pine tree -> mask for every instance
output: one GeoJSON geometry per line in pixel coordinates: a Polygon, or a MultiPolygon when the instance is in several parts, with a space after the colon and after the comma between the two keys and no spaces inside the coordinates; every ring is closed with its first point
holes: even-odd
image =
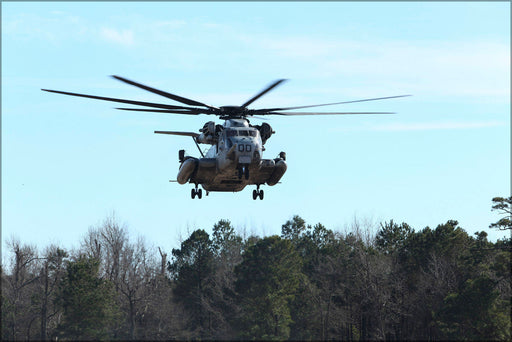
{"type": "Polygon", "coordinates": [[[241,338],[273,340],[281,340],[288,339],[290,335],[291,316],[290,311],[290,305],[304,276],[301,271],[302,265],[301,260],[290,241],[276,236],[272,236],[260,240],[243,254],[243,261],[234,269],[237,276],[236,287],[242,306],[242,316],[239,321],[241,338]]]}
{"type": "Polygon", "coordinates": [[[66,274],[60,287],[59,303],[62,307],[63,311],[63,319],[57,329],[57,337],[60,339],[77,340],[98,340],[111,339],[116,337],[115,330],[119,322],[119,312],[114,299],[115,294],[112,283],[98,277],[99,261],[85,256],[81,256],[75,261],[69,261],[67,265],[66,274]]]}
{"type": "Polygon", "coordinates": [[[173,259],[168,268],[175,283],[174,294],[177,301],[185,306],[191,317],[189,329],[194,330],[198,338],[211,338],[211,331],[212,327],[210,319],[209,311],[214,270],[214,250],[208,234],[203,229],[198,229],[191,234],[190,237],[181,244],[181,248],[172,250],[173,259]]]}

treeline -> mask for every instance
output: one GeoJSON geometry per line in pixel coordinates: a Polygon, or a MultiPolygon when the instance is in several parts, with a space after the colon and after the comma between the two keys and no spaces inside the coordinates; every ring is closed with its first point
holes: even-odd
{"type": "Polygon", "coordinates": [[[405,223],[385,222],[373,234],[356,222],[348,233],[335,232],[318,223],[312,227],[297,215],[282,225],[280,236],[240,236],[228,220],[221,220],[213,226],[211,236],[203,229],[196,230],[170,253],[149,246],[143,238],[131,239],[126,228],[112,216],[96,227],[90,228],[75,251],[52,245],[41,251],[13,239],[8,243],[10,262],[2,267],[1,322],[1,340],[185,340],[189,339],[328,340],[511,340],[511,239],[489,242],[484,231],[471,236],[454,221],[415,231],[405,223]]]}

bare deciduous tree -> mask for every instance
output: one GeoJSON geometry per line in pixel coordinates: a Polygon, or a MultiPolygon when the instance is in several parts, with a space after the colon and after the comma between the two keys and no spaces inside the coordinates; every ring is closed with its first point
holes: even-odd
{"type": "Polygon", "coordinates": [[[38,270],[39,258],[35,247],[28,245],[22,245],[18,239],[12,238],[6,243],[11,252],[12,258],[10,264],[10,275],[5,277],[5,287],[2,280],[2,291],[10,308],[11,315],[8,318],[8,327],[10,331],[10,335],[13,340],[24,339],[30,339],[32,324],[37,317],[37,314],[31,302],[31,296],[35,289],[28,287],[34,287],[34,283],[38,281],[40,277],[38,270]]]}

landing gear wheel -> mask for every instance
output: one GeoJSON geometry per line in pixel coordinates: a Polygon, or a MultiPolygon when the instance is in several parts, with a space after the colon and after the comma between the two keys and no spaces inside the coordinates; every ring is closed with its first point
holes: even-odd
{"type": "Polygon", "coordinates": [[[256,200],[256,198],[260,197],[260,200],[263,200],[264,196],[264,191],[259,189],[259,185],[257,185],[257,189],[253,190],[253,200],[256,200]]]}
{"type": "Polygon", "coordinates": [[[201,199],[202,197],[202,189],[198,189],[196,184],[196,188],[191,189],[191,197],[193,200],[196,196],[197,194],[198,199],[201,199]]]}
{"type": "Polygon", "coordinates": [[[249,178],[249,168],[247,165],[245,168],[244,166],[245,179],[248,180],[249,178]]]}
{"type": "Polygon", "coordinates": [[[238,172],[238,178],[241,179],[242,179],[243,173],[243,168],[241,167],[239,167],[238,172]]]}

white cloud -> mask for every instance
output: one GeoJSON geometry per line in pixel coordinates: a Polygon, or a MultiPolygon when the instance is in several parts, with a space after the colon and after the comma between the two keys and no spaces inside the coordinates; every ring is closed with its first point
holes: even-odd
{"type": "Polygon", "coordinates": [[[109,27],[105,27],[78,16],[69,14],[61,11],[51,11],[47,17],[32,13],[26,14],[22,13],[7,19],[2,23],[3,35],[10,36],[18,40],[34,40],[43,41],[54,44],[59,44],[79,41],[95,40],[100,39],[109,42],[126,46],[134,45],[134,30],[131,28],[121,30],[109,27]]]}
{"type": "Polygon", "coordinates": [[[510,90],[510,49],[509,44],[477,40],[455,41],[440,40],[436,41],[381,41],[359,41],[309,36],[291,36],[271,37],[245,36],[240,38],[248,43],[259,45],[258,49],[286,59],[292,64],[309,65],[302,71],[314,77],[342,77],[346,79],[357,79],[368,86],[375,85],[388,88],[400,88],[416,94],[426,94],[436,96],[473,96],[509,98],[510,90]]]}
{"type": "Polygon", "coordinates": [[[100,32],[100,35],[104,40],[126,46],[130,46],[134,44],[133,30],[119,30],[108,28],[103,27],[100,32]]]}
{"type": "MultiPolygon", "coordinates": [[[[252,30],[250,26],[240,28],[225,22],[219,23],[210,22],[199,24],[192,19],[157,21],[142,17],[113,24],[95,23],[60,12],[54,12],[53,16],[46,18],[35,15],[20,15],[10,18],[3,23],[3,35],[16,35],[16,39],[38,38],[46,41],[83,40],[98,39],[122,46],[140,45],[142,51],[160,66],[195,70],[220,69],[231,70],[239,64],[246,69],[293,78],[321,80],[327,78],[335,80],[343,88],[335,89],[330,85],[331,91],[353,97],[394,93],[411,93],[417,96],[442,98],[461,96],[469,100],[508,103],[510,98],[510,45],[505,43],[468,39],[464,41],[434,40],[387,40],[381,39],[361,40],[325,35],[305,34],[263,34],[252,30]],[[145,38],[136,41],[136,36],[145,38]]],[[[326,91],[316,86],[311,92],[326,91]]]]}

